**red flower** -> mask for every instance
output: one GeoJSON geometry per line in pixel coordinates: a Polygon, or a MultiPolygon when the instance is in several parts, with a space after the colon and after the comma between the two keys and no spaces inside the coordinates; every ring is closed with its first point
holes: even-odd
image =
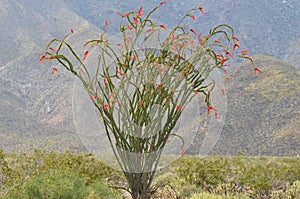
{"type": "Polygon", "coordinates": [[[121,16],[123,17],[127,17],[134,12],[129,12],[121,16]]]}
{"type": "Polygon", "coordinates": [[[240,46],[236,43],[234,43],[233,48],[232,52],[233,51],[234,52],[237,47],[238,47],[240,46]]]}
{"type": "Polygon", "coordinates": [[[38,61],[39,62],[40,62],[46,58],[46,55],[44,55],[40,57],[38,61]]]}
{"type": "Polygon", "coordinates": [[[104,84],[107,85],[109,84],[107,78],[104,78],[104,84]]]}
{"type": "Polygon", "coordinates": [[[195,16],[193,15],[191,16],[192,20],[195,20],[195,16]]]}
{"type": "Polygon", "coordinates": [[[159,84],[157,85],[157,89],[159,89],[163,86],[160,84],[159,84]]]}
{"type": "Polygon", "coordinates": [[[201,34],[200,32],[198,35],[198,40],[200,44],[202,43],[201,34]]]}
{"type": "Polygon", "coordinates": [[[232,36],[232,38],[236,41],[240,41],[236,36],[232,36]]]}
{"type": "Polygon", "coordinates": [[[218,117],[218,112],[216,111],[214,112],[215,118],[216,120],[218,117]]]}
{"type": "Polygon", "coordinates": [[[139,102],[140,107],[141,106],[145,105],[144,104],[144,103],[141,99],[139,102]]]}
{"type": "Polygon", "coordinates": [[[192,28],[189,29],[192,33],[197,34],[195,30],[192,28]]]}
{"type": "Polygon", "coordinates": [[[56,58],[56,56],[55,55],[51,55],[48,57],[45,56],[47,55],[44,55],[40,57],[38,61],[40,62],[44,60],[47,60],[56,58]]]}
{"type": "Polygon", "coordinates": [[[204,10],[203,6],[199,6],[198,9],[204,14],[205,13],[204,10]]]}
{"type": "Polygon", "coordinates": [[[179,105],[176,106],[176,111],[180,111],[181,110],[181,106],[179,105]]]}
{"type": "Polygon", "coordinates": [[[220,64],[223,66],[225,61],[229,60],[228,59],[227,57],[226,59],[222,57],[222,58],[219,59],[220,64]]]}
{"type": "Polygon", "coordinates": [[[222,88],[221,91],[224,96],[225,94],[225,90],[226,92],[225,88],[222,88]]]}
{"type": "Polygon", "coordinates": [[[160,27],[164,29],[167,29],[165,25],[163,24],[161,24],[160,27]]]}
{"type": "Polygon", "coordinates": [[[148,33],[152,31],[152,29],[148,29],[143,33],[148,33]]]}
{"type": "Polygon", "coordinates": [[[135,20],[131,23],[136,24],[138,23],[138,18],[137,17],[133,17],[133,20],[135,20]]]}
{"type": "Polygon", "coordinates": [[[262,73],[262,70],[256,67],[256,69],[255,67],[253,73],[256,78],[257,74],[256,76],[257,71],[260,73],[262,73]]]}
{"type": "Polygon", "coordinates": [[[211,110],[217,111],[216,110],[211,104],[209,107],[208,105],[207,114],[209,114],[211,110]]]}
{"type": "Polygon", "coordinates": [[[247,55],[248,54],[248,50],[241,50],[241,54],[243,55],[247,55]]]}
{"type": "Polygon", "coordinates": [[[219,40],[214,40],[215,43],[221,43],[221,41],[219,40]]]}
{"type": "Polygon", "coordinates": [[[221,63],[222,66],[224,64],[225,60],[223,57],[218,61],[221,63]]]}
{"type": "Polygon", "coordinates": [[[174,31],[172,31],[168,38],[169,40],[170,38],[170,40],[175,38],[175,36],[174,31]]]}
{"type": "Polygon", "coordinates": [[[87,57],[89,52],[87,49],[84,53],[83,58],[84,61],[87,57]]]}
{"type": "Polygon", "coordinates": [[[131,30],[134,30],[134,28],[127,24],[126,23],[126,27],[131,30]]]}
{"type": "Polygon", "coordinates": [[[118,70],[116,71],[119,75],[124,76],[124,72],[123,74],[122,72],[118,70]]]}
{"type": "Polygon", "coordinates": [[[167,1],[163,1],[159,3],[161,4],[159,5],[162,5],[166,3],[167,3],[167,1]]]}
{"type": "Polygon", "coordinates": [[[125,63],[122,63],[121,66],[125,69],[127,67],[125,63]]]}
{"type": "Polygon", "coordinates": [[[138,9],[137,16],[138,17],[142,16],[142,9],[143,7],[142,6],[138,9]]]}
{"type": "Polygon", "coordinates": [[[97,97],[96,95],[92,95],[94,96],[90,96],[90,99],[96,101],[97,97]]]}
{"type": "Polygon", "coordinates": [[[186,150],[184,149],[182,149],[181,154],[182,158],[184,155],[186,150]]]}
{"type": "Polygon", "coordinates": [[[58,68],[56,67],[55,66],[52,70],[51,74],[54,75],[57,71],[58,73],[58,68]]]}
{"type": "Polygon", "coordinates": [[[57,57],[55,55],[51,55],[47,58],[45,59],[53,59],[57,57]]]}
{"type": "Polygon", "coordinates": [[[228,56],[232,57],[232,54],[228,51],[225,52],[226,58],[228,58],[228,56]]]}
{"type": "Polygon", "coordinates": [[[102,42],[103,40],[103,34],[100,34],[99,40],[102,42]]]}
{"type": "Polygon", "coordinates": [[[106,19],[104,23],[105,26],[109,25],[108,24],[108,20],[106,19]]]}
{"type": "Polygon", "coordinates": [[[54,48],[50,47],[49,49],[55,53],[56,53],[56,50],[54,48]]]}
{"type": "Polygon", "coordinates": [[[149,29],[144,32],[145,33],[147,33],[152,31],[156,28],[152,25],[149,29]]]}
{"type": "Polygon", "coordinates": [[[74,33],[74,30],[72,29],[69,30],[71,31],[69,32],[74,33]]]}
{"type": "Polygon", "coordinates": [[[214,115],[216,120],[218,117],[218,113],[216,109],[212,106],[210,105],[208,108],[208,112],[207,112],[209,115],[210,111],[210,110],[214,110],[214,115]]]}
{"type": "Polygon", "coordinates": [[[110,107],[110,105],[108,104],[103,104],[102,108],[103,106],[103,109],[109,109],[110,107]]]}

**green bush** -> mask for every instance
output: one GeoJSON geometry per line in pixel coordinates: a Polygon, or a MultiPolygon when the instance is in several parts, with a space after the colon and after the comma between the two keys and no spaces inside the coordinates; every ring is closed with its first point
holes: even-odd
{"type": "Polygon", "coordinates": [[[177,172],[180,178],[184,178],[185,180],[191,184],[195,184],[196,186],[203,187],[207,185],[214,187],[221,183],[223,183],[226,179],[227,181],[227,174],[230,173],[230,168],[227,160],[222,158],[215,158],[207,159],[203,158],[203,159],[196,157],[188,157],[190,158],[183,159],[181,164],[182,165],[177,168],[177,172]]]}
{"type": "Polygon", "coordinates": [[[175,190],[177,196],[179,196],[179,198],[183,198],[190,197],[192,193],[198,192],[199,190],[199,189],[196,185],[188,183],[184,178],[180,178],[178,175],[174,175],[176,174],[171,172],[167,172],[163,174],[156,177],[154,183],[157,186],[161,188],[161,190],[168,189],[171,187],[171,188],[175,190]]]}
{"type": "Polygon", "coordinates": [[[120,175],[120,173],[106,166],[101,162],[96,159],[92,154],[77,154],[69,152],[60,153],[50,152],[45,152],[36,150],[32,153],[14,154],[0,153],[0,159],[1,167],[0,172],[4,169],[4,174],[11,179],[16,180],[16,178],[24,179],[27,176],[33,175],[43,171],[48,171],[54,169],[71,170],[79,174],[80,176],[89,177],[89,180],[94,181],[98,181],[111,176],[112,175],[120,175]]]}
{"type": "Polygon", "coordinates": [[[15,198],[32,199],[42,199],[40,198],[55,199],[59,198],[62,199],[83,199],[87,197],[92,193],[98,193],[94,195],[101,198],[113,199],[121,197],[107,187],[108,186],[101,182],[95,183],[90,185],[86,179],[79,176],[73,171],[49,170],[51,171],[44,172],[26,179],[23,184],[18,187],[10,190],[5,197],[15,199],[15,198]]]}
{"type": "Polygon", "coordinates": [[[194,185],[201,190],[212,192],[218,194],[223,194],[224,190],[220,189],[221,185],[228,185],[232,183],[237,186],[228,189],[227,192],[245,192],[245,190],[250,190],[252,197],[266,197],[270,195],[273,190],[279,190],[285,187],[285,183],[292,183],[300,179],[300,158],[284,157],[255,157],[233,156],[210,156],[203,158],[185,156],[185,158],[181,158],[172,165],[174,175],[185,180],[188,184],[194,185]]]}
{"type": "Polygon", "coordinates": [[[0,190],[0,198],[37,198],[49,192],[53,189],[53,195],[47,196],[49,198],[59,196],[63,193],[62,198],[84,198],[79,194],[83,193],[85,197],[94,191],[94,195],[98,197],[102,196],[108,188],[102,182],[103,180],[112,176],[119,176],[120,173],[106,166],[102,163],[94,158],[91,154],[77,154],[68,152],[60,153],[38,151],[36,150],[31,153],[16,154],[0,152],[0,161],[1,165],[0,170],[0,175],[6,176],[3,185],[4,189],[0,190]]]}

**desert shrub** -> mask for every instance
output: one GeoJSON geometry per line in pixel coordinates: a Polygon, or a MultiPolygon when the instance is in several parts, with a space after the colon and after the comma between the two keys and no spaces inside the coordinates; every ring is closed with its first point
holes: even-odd
{"type": "Polygon", "coordinates": [[[179,177],[179,176],[172,172],[167,172],[163,174],[156,177],[154,183],[157,187],[159,187],[163,192],[167,192],[171,193],[168,195],[178,196],[179,198],[183,198],[190,197],[192,193],[195,193],[199,191],[199,188],[195,185],[188,182],[183,178],[179,177]]]}
{"type": "Polygon", "coordinates": [[[204,158],[192,157],[186,157],[180,159],[173,164],[173,174],[184,180],[190,185],[194,185],[201,190],[221,195],[225,193],[225,187],[227,193],[247,193],[247,195],[254,197],[266,197],[270,195],[273,190],[281,190],[285,188],[286,183],[292,183],[300,179],[300,159],[291,157],[256,157],[234,156],[209,156],[204,158]]]}
{"type": "Polygon", "coordinates": [[[235,181],[244,186],[249,187],[255,191],[255,195],[259,197],[264,197],[269,196],[272,190],[279,190],[284,188],[286,183],[292,183],[300,179],[300,170],[299,166],[300,164],[300,160],[296,158],[284,157],[245,157],[241,160],[240,158],[239,162],[245,162],[242,164],[237,164],[235,159],[233,157],[233,165],[235,165],[235,169],[241,171],[234,177],[235,181]]]}
{"type": "Polygon", "coordinates": [[[213,194],[205,192],[201,192],[203,193],[196,193],[192,194],[192,196],[188,199],[251,199],[247,196],[242,194],[237,194],[221,195],[213,194]]]}
{"type": "Polygon", "coordinates": [[[179,161],[179,165],[176,169],[177,174],[178,172],[179,177],[184,179],[191,184],[193,184],[199,187],[206,188],[209,186],[212,188],[222,183],[227,180],[227,174],[229,173],[230,169],[229,164],[227,160],[222,158],[203,158],[193,157],[189,157],[179,161]]]}
{"type": "Polygon", "coordinates": [[[12,189],[7,193],[6,198],[22,198],[26,199],[43,198],[55,199],[59,198],[64,199],[76,199],[85,198],[89,196],[93,192],[99,198],[120,198],[117,194],[110,189],[102,182],[100,182],[88,185],[87,179],[81,177],[73,171],[68,170],[64,171],[58,170],[49,170],[36,175],[32,176],[26,179],[23,184],[16,188],[12,189]]]}
{"type": "Polygon", "coordinates": [[[281,190],[273,191],[271,194],[271,199],[295,199],[300,198],[300,181],[296,181],[291,185],[288,183],[285,188],[285,190],[281,190]]]}
{"type": "Polygon", "coordinates": [[[118,173],[118,172],[106,166],[101,162],[96,159],[92,154],[77,154],[69,152],[60,153],[52,152],[47,152],[35,150],[33,153],[13,154],[6,154],[4,159],[6,167],[4,167],[7,171],[6,173],[9,175],[17,174],[21,176],[29,176],[33,174],[38,173],[41,171],[49,170],[53,169],[70,170],[74,171],[80,175],[84,176],[97,181],[110,176],[110,175],[118,173]]]}
{"type": "MultiPolygon", "coordinates": [[[[95,186],[111,176],[119,176],[120,173],[106,166],[95,158],[90,154],[77,154],[69,152],[60,153],[40,151],[36,150],[31,153],[16,154],[0,152],[0,161],[1,165],[0,170],[0,175],[5,176],[4,180],[1,180],[1,184],[4,188],[0,192],[0,198],[7,198],[9,194],[11,198],[18,198],[15,194],[19,193],[33,196],[35,193],[40,194],[39,190],[34,189],[38,183],[45,184],[43,176],[48,176],[47,181],[53,179],[54,186],[60,187],[59,183],[63,184],[66,181],[74,184],[75,187],[79,183],[83,190],[88,190],[91,186],[95,186]],[[25,190],[29,191],[28,194],[25,190]],[[85,187],[81,184],[85,184],[85,187]]],[[[101,193],[101,186],[99,185],[95,192],[97,194],[101,193]]],[[[58,187],[55,191],[59,191],[58,187]]],[[[63,191],[67,193],[67,189],[63,191]]]]}
{"type": "MultiPolygon", "coordinates": [[[[254,157],[234,156],[230,157],[210,156],[204,158],[184,156],[162,171],[158,171],[154,183],[158,189],[158,193],[165,198],[169,197],[189,198],[194,194],[203,192],[206,194],[210,193],[218,196],[242,194],[256,198],[271,198],[275,199],[284,198],[300,198],[299,194],[300,188],[300,159],[291,157],[254,157]]],[[[40,183],[44,190],[46,190],[46,180],[50,180],[49,189],[62,184],[69,184],[65,189],[75,187],[85,193],[84,197],[99,199],[104,196],[107,189],[107,183],[119,186],[126,187],[125,180],[121,173],[106,166],[95,158],[92,154],[77,154],[69,152],[59,153],[51,152],[35,151],[31,153],[18,154],[6,153],[0,150],[0,182],[3,189],[0,189],[0,198],[22,198],[20,194],[32,194],[40,190],[34,189],[34,184],[40,183]]],[[[59,189],[54,190],[59,192],[59,189]]],[[[76,191],[72,194],[77,194],[76,191]]]]}

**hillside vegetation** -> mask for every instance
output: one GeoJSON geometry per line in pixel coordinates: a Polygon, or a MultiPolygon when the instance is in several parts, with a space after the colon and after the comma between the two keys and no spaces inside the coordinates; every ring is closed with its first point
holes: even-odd
{"type": "MultiPolygon", "coordinates": [[[[255,65],[259,66],[264,72],[255,78],[249,62],[242,63],[232,71],[233,75],[232,79],[228,80],[225,85],[227,89],[226,96],[227,107],[225,124],[221,136],[212,153],[221,154],[238,154],[240,153],[250,155],[295,155],[300,154],[300,111],[299,113],[300,102],[299,98],[300,94],[300,72],[287,63],[273,57],[262,55],[255,55],[254,58],[255,65]]],[[[196,139],[195,143],[191,149],[192,153],[201,147],[197,144],[202,144],[200,136],[204,132],[199,132],[199,136],[196,139]]]]}
{"type": "MultiPolygon", "coordinates": [[[[158,171],[154,183],[157,191],[154,198],[162,198],[166,199],[177,198],[189,199],[210,198],[227,198],[231,199],[240,198],[266,198],[277,199],[300,198],[300,159],[291,157],[280,158],[278,157],[256,157],[234,156],[221,157],[219,156],[209,156],[204,158],[184,156],[165,169],[158,171]]],[[[0,191],[0,198],[20,198],[27,199],[32,198],[65,199],[69,198],[84,199],[100,199],[98,198],[112,199],[121,198],[121,195],[126,195],[122,189],[113,189],[109,187],[127,187],[124,178],[119,171],[112,170],[99,161],[92,154],[76,154],[69,152],[60,153],[50,152],[44,152],[35,150],[30,153],[11,154],[0,152],[0,181],[2,188],[0,191]]]]}

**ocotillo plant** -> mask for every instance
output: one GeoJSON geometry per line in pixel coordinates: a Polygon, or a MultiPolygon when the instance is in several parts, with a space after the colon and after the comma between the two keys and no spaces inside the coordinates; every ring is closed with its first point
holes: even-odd
{"type": "MultiPolygon", "coordinates": [[[[213,70],[218,69],[225,73],[230,61],[234,56],[250,60],[255,72],[262,70],[254,67],[253,62],[245,50],[235,55],[239,46],[237,38],[232,27],[226,24],[222,24],[212,28],[207,35],[202,35],[192,28],[185,25],[187,20],[194,20],[197,14],[205,14],[202,6],[188,10],[176,26],[171,28],[163,24],[155,23],[150,17],[166,2],[162,2],[144,16],[142,6],[136,12],[118,13],[122,18],[119,28],[121,37],[117,39],[108,37],[106,28],[109,23],[106,19],[104,29],[98,38],[92,39],[84,43],[86,49],[83,55],[78,55],[67,40],[68,36],[62,39],[53,39],[48,45],[45,53],[40,57],[38,61],[47,60],[56,61],[82,81],[83,86],[97,110],[100,118],[104,124],[106,133],[117,160],[128,182],[128,190],[134,199],[148,199],[153,194],[151,186],[157,166],[163,150],[172,135],[172,131],[182,112],[190,101],[197,95],[203,94],[208,108],[208,113],[212,110],[217,118],[217,109],[211,104],[210,95],[215,85],[215,81],[206,81],[213,70]],[[98,49],[97,59],[88,60],[91,55],[91,49],[98,49]],[[86,61],[94,61],[98,67],[91,69],[86,65],[86,61]],[[65,54],[69,50],[69,57],[65,54]]],[[[53,67],[52,74],[57,72],[59,68],[53,67]]],[[[70,34],[74,33],[73,28],[70,34]]]]}

